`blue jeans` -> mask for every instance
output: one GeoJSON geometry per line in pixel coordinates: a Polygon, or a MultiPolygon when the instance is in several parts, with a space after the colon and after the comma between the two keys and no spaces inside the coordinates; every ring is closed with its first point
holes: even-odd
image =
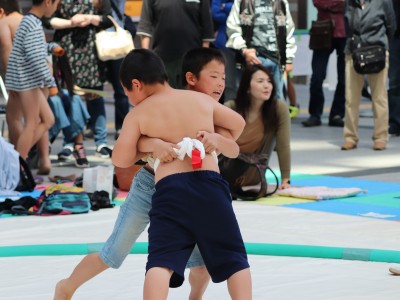
{"type": "Polygon", "coordinates": [[[389,112],[389,123],[399,128],[400,130],[400,36],[395,36],[392,40],[390,44],[389,53],[389,88],[388,92],[389,112]]]}
{"type": "Polygon", "coordinates": [[[271,72],[276,85],[276,90],[277,88],[276,95],[277,99],[278,99],[284,100],[285,99],[283,95],[283,83],[282,72],[279,64],[272,60],[264,57],[258,56],[258,58],[261,61],[263,66],[265,67],[271,72]]]}
{"type": "Polygon", "coordinates": [[[336,88],[333,101],[331,107],[329,118],[330,120],[336,116],[344,117],[345,109],[345,67],[344,50],[346,42],[346,38],[334,38],[332,48],[328,50],[314,50],[312,58],[312,73],[310,85],[310,95],[309,110],[310,116],[320,119],[322,115],[325,100],[322,86],[326,76],[327,69],[329,58],[332,52],[336,49],[337,61],[337,73],[338,75],[336,88]]]}
{"type": "MultiPolygon", "coordinates": [[[[127,197],[124,203],[121,207],[112,233],[104,245],[99,254],[102,261],[108,266],[112,268],[119,268],[133,246],[137,239],[146,228],[150,221],[148,214],[152,206],[152,197],[155,192],[154,176],[142,167],[135,177],[127,197]]],[[[196,245],[186,267],[204,266],[204,262],[196,245]]]]}
{"type": "Polygon", "coordinates": [[[108,81],[112,84],[114,92],[115,121],[115,130],[121,129],[124,119],[128,112],[129,112],[130,106],[127,96],[125,94],[119,79],[119,72],[121,64],[123,59],[113,60],[107,61],[107,77],[108,81]]]}
{"type": "MultiPolygon", "coordinates": [[[[103,96],[92,100],[86,100],[87,105],[87,109],[90,115],[89,127],[93,130],[94,134],[94,138],[96,146],[105,145],[107,144],[107,137],[106,116],[105,105],[103,96]]],[[[81,87],[83,88],[87,88],[99,90],[103,90],[103,85],[98,87],[81,87]]]]}
{"type": "Polygon", "coordinates": [[[73,146],[75,138],[78,134],[83,132],[84,128],[88,121],[90,116],[85,107],[79,95],[68,96],[68,91],[63,91],[63,94],[61,98],[57,95],[55,96],[49,97],[49,103],[54,115],[56,120],[54,124],[49,130],[49,138],[52,143],[62,129],[64,137],[63,145],[69,145],[73,146]]]}

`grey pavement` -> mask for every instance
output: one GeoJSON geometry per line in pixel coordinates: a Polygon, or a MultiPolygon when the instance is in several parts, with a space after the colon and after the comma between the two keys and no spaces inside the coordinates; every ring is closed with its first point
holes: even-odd
{"type": "MultiPolygon", "coordinates": [[[[300,123],[308,117],[308,100],[309,96],[308,85],[296,84],[297,99],[301,109],[300,114],[292,120],[291,148],[292,152],[292,172],[306,174],[312,174],[331,175],[390,182],[400,182],[400,137],[390,137],[388,148],[384,151],[372,151],[372,138],[373,122],[370,100],[362,99],[360,114],[360,125],[359,129],[360,141],[357,149],[349,151],[341,151],[340,146],[343,141],[342,128],[328,127],[328,117],[333,91],[325,90],[326,99],[325,110],[322,120],[322,126],[310,128],[304,128],[300,123]]],[[[57,154],[62,148],[62,136],[60,135],[53,144],[51,149],[52,169],[50,175],[66,176],[72,174],[79,176],[83,173],[82,169],[76,168],[73,161],[61,163],[57,161],[57,154]]],[[[107,84],[105,89],[110,93],[106,100],[106,108],[108,124],[108,143],[111,148],[114,144],[114,110],[111,86],[107,84]]],[[[91,166],[112,164],[110,160],[94,157],[95,147],[93,139],[86,139],[84,143],[91,166]]],[[[270,165],[274,170],[279,170],[277,156],[274,152],[271,158],[270,165]]],[[[48,181],[47,175],[43,180],[48,181]]],[[[4,101],[0,97],[0,104],[4,101]]]]}

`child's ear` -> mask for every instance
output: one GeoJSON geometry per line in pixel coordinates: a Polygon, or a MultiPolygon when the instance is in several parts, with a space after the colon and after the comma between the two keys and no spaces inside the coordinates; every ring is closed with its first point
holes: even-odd
{"type": "Polygon", "coordinates": [[[191,86],[194,86],[196,84],[197,80],[196,76],[191,72],[186,72],[185,76],[187,84],[191,86]]]}
{"type": "Polygon", "coordinates": [[[6,16],[5,11],[3,8],[0,8],[0,19],[6,16]]]}

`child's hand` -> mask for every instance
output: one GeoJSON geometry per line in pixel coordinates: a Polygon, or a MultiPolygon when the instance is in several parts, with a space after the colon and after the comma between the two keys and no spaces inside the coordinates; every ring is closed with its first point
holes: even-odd
{"type": "Polygon", "coordinates": [[[65,51],[64,50],[61,46],[57,46],[52,49],[52,54],[59,57],[64,55],[65,51]]]}
{"type": "Polygon", "coordinates": [[[217,150],[218,148],[218,139],[219,135],[215,133],[211,133],[204,131],[199,131],[197,134],[197,139],[203,143],[204,147],[206,153],[212,153],[212,152],[217,150]]]}
{"type": "Polygon", "coordinates": [[[179,146],[178,145],[160,140],[157,144],[157,146],[153,152],[153,156],[154,158],[158,158],[161,162],[170,162],[174,160],[177,156],[177,155],[173,148],[177,148],[178,150],[179,146]]]}
{"type": "Polygon", "coordinates": [[[91,24],[91,20],[90,19],[87,15],[81,14],[75,14],[70,20],[73,27],[85,27],[91,24]]]}

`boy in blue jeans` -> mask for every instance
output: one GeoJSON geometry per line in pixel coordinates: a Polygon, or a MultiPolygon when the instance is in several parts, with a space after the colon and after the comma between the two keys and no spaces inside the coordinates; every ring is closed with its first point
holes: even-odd
{"type": "MultiPolygon", "coordinates": [[[[110,267],[119,268],[137,239],[149,223],[149,218],[148,214],[151,208],[151,200],[155,191],[153,170],[149,166],[145,166],[137,173],[125,202],[121,208],[112,233],[100,252],[87,255],[77,266],[69,278],[61,281],[57,284],[55,299],[69,299],[79,286],[110,267]]],[[[209,95],[218,101],[224,91],[225,83],[225,60],[219,51],[211,48],[199,48],[189,51],[185,56],[183,62],[183,76],[186,80],[185,84],[188,89],[204,93],[209,95]]],[[[209,276],[199,252],[196,248],[186,266],[191,268],[189,279],[191,290],[189,299],[201,299],[209,281],[209,276]]],[[[230,155],[224,150],[232,148],[232,144],[224,147],[224,143],[234,142],[231,138],[224,138],[218,134],[203,134],[203,144],[209,143],[210,149],[216,148],[225,154],[230,155]]],[[[157,148],[153,156],[158,157],[157,148]]],[[[159,147],[160,153],[163,147],[159,147]]],[[[222,128],[218,131],[222,133],[222,128]]]]}

